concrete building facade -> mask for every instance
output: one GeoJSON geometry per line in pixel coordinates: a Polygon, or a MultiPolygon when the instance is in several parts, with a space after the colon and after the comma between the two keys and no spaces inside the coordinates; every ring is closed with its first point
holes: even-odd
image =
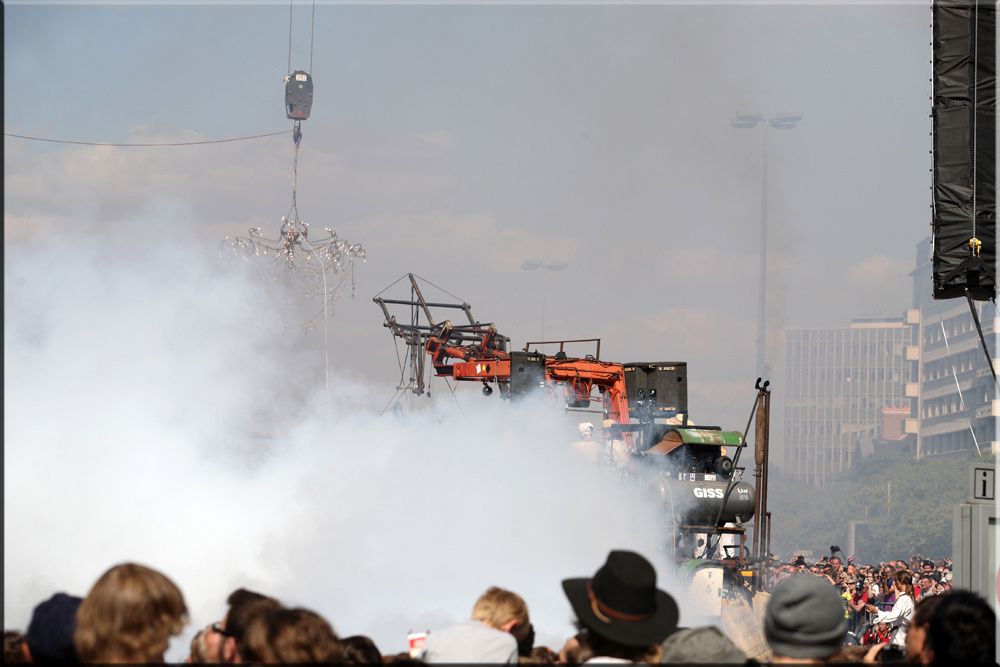
{"type": "Polygon", "coordinates": [[[800,482],[821,485],[832,475],[848,468],[861,456],[871,453],[875,442],[886,438],[901,439],[906,435],[893,418],[904,420],[913,414],[913,398],[906,395],[907,386],[916,379],[917,361],[911,358],[917,330],[905,317],[855,319],[847,327],[785,330],[785,388],[782,468],[800,482]]]}
{"type": "MultiPolygon", "coordinates": [[[[906,431],[916,436],[916,457],[966,458],[978,449],[984,453],[998,450],[996,420],[1000,413],[995,383],[969,305],[965,299],[934,300],[931,295],[932,268],[930,242],[929,237],[917,245],[917,266],[912,274],[914,307],[906,316],[916,326],[918,344],[907,353],[918,361],[918,377],[907,388],[907,395],[917,400],[915,415],[906,421],[906,431]]],[[[974,302],[988,348],[996,366],[998,312],[995,303],[974,302]]]]}
{"type": "MultiPolygon", "coordinates": [[[[912,457],[967,458],[979,453],[1000,452],[997,429],[1000,406],[997,390],[968,302],[964,299],[934,300],[931,295],[932,273],[930,238],[917,245],[912,306],[899,318],[858,318],[845,327],[814,329],[790,329],[785,332],[785,391],[781,467],[800,482],[821,485],[832,475],[848,468],[859,458],[880,448],[912,457]]],[[[1000,330],[1000,313],[994,303],[974,302],[989,352],[997,369],[997,334],[1000,330]]]]}

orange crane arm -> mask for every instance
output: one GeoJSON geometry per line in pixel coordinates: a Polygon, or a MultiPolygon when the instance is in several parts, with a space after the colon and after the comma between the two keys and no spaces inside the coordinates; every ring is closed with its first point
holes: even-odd
{"type": "MultiPolygon", "coordinates": [[[[623,424],[629,423],[629,412],[623,365],[589,359],[547,357],[545,361],[545,379],[550,384],[558,384],[564,387],[568,404],[577,407],[589,405],[593,388],[597,388],[600,394],[605,396],[605,410],[607,418],[623,424]]],[[[439,336],[429,336],[424,348],[432,359],[438,377],[449,377],[457,381],[478,381],[509,386],[511,367],[510,354],[492,349],[490,345],[495,331],[491,328],[478,345],[460,346],[447,345],[448,331],[446,327],[439,336]]]]}

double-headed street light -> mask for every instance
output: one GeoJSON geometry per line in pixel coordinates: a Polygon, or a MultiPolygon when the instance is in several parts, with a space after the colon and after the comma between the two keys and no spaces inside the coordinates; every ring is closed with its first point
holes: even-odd
{"type": "Polygon", "coordinates": [[[757,376],[766,378],[768,371],[766,360],[766,282],[767,260],[767,204],[768,194],[767,147],[768,127],[780,130],[794,129],[804,116],[800,113],[778,113],[769,118],[759,113],[739,113],[731,121],[732,126],[741,129],[752,129],[759,125],[763,126],[762,139],[762,183],[761,206],[761,226],[759,260],[756,368],[757,376]]]}
{"type": "MultiPolygon", "coordinates": [[[[558,260],[546,262],[536,259],[527,259],[522,262],[521,267],[522,270],[533,271],[543,269],[547,271],[559,272],[564,270],[569,266],[565,261],[558,260]]],[[[543,281],[542,295],[541,341],[545,340],[546,290],[543,281]]]]}

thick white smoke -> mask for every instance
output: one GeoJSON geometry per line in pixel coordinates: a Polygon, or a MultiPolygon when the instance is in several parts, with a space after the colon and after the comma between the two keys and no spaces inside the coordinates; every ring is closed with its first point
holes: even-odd
{"type": "MultiPolygon", "coordinates": [[[[147,247],[122,243],[37,244],[9,242],[5,255],[5,615],[7,627],[26,627],[33,606],[58,590],[84,596],[95,579],[114,563],[131,560],[151,565],[169,575],[184,591],[193,623],[167,657],[181,660],[194,629],[222,617],[227,593],[242,585],[321,612],[341,635],[369,633],[386,653],[404,650],[407,630],[427,630],[467,616],[476,597],[491,584],[511,588],[526,597],[541,642],[554,647],[571,633],[571,611],[559,585],[562,578],[591,575],[612,548],[635,548],[655,561],[664,587],[675,592],[659,549],[666,540],[656,507],[640,504],[636,489],[573,457],[563,416],[545,404],[516,406],[466,393],[409,416],[378,416],[394,387],[371,385],[361,378],[333,375],[330,412],[326,412],[321,352],[263,304],[258,286],[241,273],[222,271],[217,256],[181,243],[147,247]]],[[[379,327],[371,339],[390,345],[379,327]]]]}

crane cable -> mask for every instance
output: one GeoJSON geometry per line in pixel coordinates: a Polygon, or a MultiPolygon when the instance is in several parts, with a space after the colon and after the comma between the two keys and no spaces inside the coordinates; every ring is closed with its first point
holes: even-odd
{"type": "MultiPolygon", "coordinates": [[[[289,212],[294,222],[298,224],[299,220],[297,205],[297,170],[300,144],[302,136],[299,120],[295,120],[292,132],[294,146],[293,163],[292,202],[289,212]]],[[[287,61],[287,76],[291,77],[292,73],[291,64],[291,59],[293,43],[293,20],[294,0],[289,0],[289,27],[287,61]]],[[[309,71],[311,76],[313,64],[315,16],[315,0],[313,0],[310,21],[310,44],[309,71]]]]}
{"type": "Polygon", "coordinates": [[[97,142],[57,139],[4,132],[4,136],[32,141],[89,146],[124,147],[172,147],[227,143],[251,140],[287,134],[289,130],[283,130],[275,132],[231,138],[183,142],[151,143],[127,143],[97,142]]]}
{"type": "Polygon", "coordinates": [[[978,88],[978,12],[979,0],[975,0],[973,28],[973,61],[972,65],[973,75],[972,100],[972,167],[971,200],[972,236],[969,242],[971,252],[975,257],[980,255],[981,242],[977,237],[977,183],[978,177],[977,152],[978,88]]]}
{"type": "MultiPolygon", "coordinates": [[[[291,68],[292,36],[293,8],[294,0],[290,0],[289,7],[289,26],[288,53],[287,72],[290,76],[292,72],[291,68]]],[[[309,72],[312,73],[313,63],[314,30],[315,22],[315,0],[312,3],[310,25],[310,45],[309,72]]]]}

